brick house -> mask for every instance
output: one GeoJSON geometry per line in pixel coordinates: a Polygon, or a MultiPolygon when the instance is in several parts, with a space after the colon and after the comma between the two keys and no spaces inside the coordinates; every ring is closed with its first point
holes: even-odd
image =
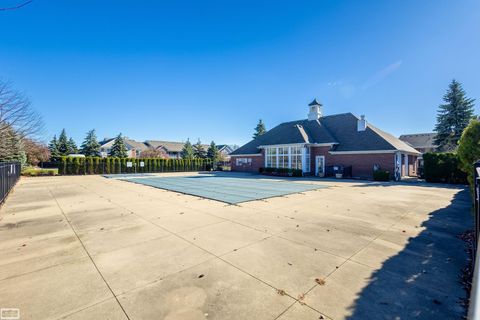
{"type": "Polygon", "coordinates": [[[435,142],[436,133],[419,133],[415,134],[405,134],[400,136],[399,139],[403,141],[417,150],[422,154],[417,157],[417,168],[422,169],[424,164],[423,161],[423,154],[429,152],[434,152],[438,151],[438,147],[435,142]]]}
{"type": "Polygon", "coordinates": [[[258,172],[260,167],[290,168],[301,169],[305,175],[326,176],[327,169],[350,168],[352,177],[359,178],[372,178],[374,170],[379,169],[388,170],[393,178],[399,179],[404,176],[417,176],[417,157],[420,153],[409,145],[397,138],[367,123],[363,115],[359,118],[350,113],[339,114],[326,116],[322,116],[322,106],[316,99],[309,104],[308,119],[282,123],[268,131],[263,135],[249,142],[231,153],[232,171],[245,171],[258,172]]]}
{"type": "Polygon", "coordinates": [[[424,153],[437,151],[438,146],[435,143],[436,133],[418,133],[416,134],[405,134],[400,136],[399,139],[405,142],[423,154],[424,153]]]}

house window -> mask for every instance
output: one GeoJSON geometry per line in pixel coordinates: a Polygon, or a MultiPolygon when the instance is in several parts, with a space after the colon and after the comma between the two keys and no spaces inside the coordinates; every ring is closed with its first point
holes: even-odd
{"type": "Polygon", "coordinates": [[[247,165],[251,165],[252,159],[250,158],[237,158],[236,161],[236,165],[238,166],[247,165]]]}
{"type": "Polygon", "coordinates": [[[287,147],[282,147],[278,148],[278,167],[281,168],[288,168],[289,166],[289,148],[287,147]]]}
{"type": "Polygon", "coordinates": [[[302,169],[302,147],[291,147],[291,168],[294,169],[302,169]]]}
{"type": "MultiPolygon", "coordinates": [[[[294,146],[292,147],[273,147],[265,149],[265,167],[283,168],[302,169],[302,162],[304,146],[294,146]]],[[[310,171],[310,148],[306,147],[305,150],[305,171],[308,172],[310,171]]]]}
{"type": "Polygon", "coordinates": [[[266,151],[266,167],[277,167],[277,149],[275,148],[267,148],[266,151]]]}
{"type": "Polygon", "coordinates": [[[306,156],[305,165],[305,172],[310,172],[310,165],[311,167],[310,160],[310,147],[306,147],[305,158],[306,156]]]}

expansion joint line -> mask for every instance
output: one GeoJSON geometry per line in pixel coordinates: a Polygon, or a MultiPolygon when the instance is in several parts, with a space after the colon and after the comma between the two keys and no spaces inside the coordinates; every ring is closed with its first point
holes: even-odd
{"type": "Polygon", "coordinates": [[[116,294],[115,294],[110,286],[101,272],[90,254],[86,248],[83,242],[74,228],[71,223],[58,201],[54,194],[52,193],[51,189],[47,187],[48,190],[51,195],[55,201],[59,209],[75,235],[77,239],[83,248],[93,265],[105,284],[114,297],[123,312],[128,320],[130,320],[130,318],[125,310],[121,304],[116,294]]]}

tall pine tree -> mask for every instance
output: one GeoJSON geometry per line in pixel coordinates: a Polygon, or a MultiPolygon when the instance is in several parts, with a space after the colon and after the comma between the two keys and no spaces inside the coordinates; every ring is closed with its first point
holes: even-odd
{"type": "Polygon", "coordinates": [[[452,80],[446,93],[443,98],[445,104],[440,105],[437,114],[437,123],[434,130],[437,134],[436,135],[435,141],[440,151],[452,151],[456,149],[458,142],[461,137],[463,131],[468,125],[474,114],[474,99],[467,98],[461,84],[455,80],[452,80]]]}
{"type": "Polygon", "coordinates": [[[127,150],[124,139],[123,139],[121,132],[115,139],[109,154],[109,156],[119,158],[127,158],[127,150]]]}
{"type": "Polygon", "coordinates": [[[184,145],[181,153],[181,157],[184,159],[186,159],[190,160],[194,158],[194,152],[193,147],[188,138],[187,141],[184,145]]]}
{"type": "Polygon", "coordinates": [[[65,129],[63,129],[58,139],[57,149],[59,153],[59,154],[63,156],[68,155],[69,151],[68,137],[67,136],[65,129]]]}
{"type": "Polygon", "coordinates": [[[206,158],[207,152],[206,152],[204,147],[201,143],[200,139],[198,139],[197,143],[193,146],[194,152],[194,156],[195,158],[204,159],[206,158]]]}
{"type": "Polygon", "coordinates": [[[77,154],[78,152],[78,148],[73,138],[70,138],[67,143],[68,147],[68,154],[77,154]]]}
{"type": "Polygon", "coordinates": [[[207,151],[207,158],[213,161],[214,162],[218,161],[220,158],[219,150],[218,149],[214,142],[215,141],[212,141],[207,151]]]}
{"type": "Polygon", "coordinates": [[[264,124],[262,120],[260,119],[256,127],[255,126],[255,131],[253,135],[253,137],[254,139],[266,133],[266,129],[264,124]]]}
{"type": "Polygon", "coordinates": [[[51,158],[52,159],[58,159],[61,155],[58,149],[58,143],[56,135],[55,134],[53,138],[50,142],[48,146],[50,152],[51,158]]]}
{"type": "Polygon", "coordinates": [[[84,141],[83,142],[81,146],[81,153],[85,155],[86,156],[99,156],[100,152],[100,145],[97,140],[97,139],[94,128],[93,130],[88,131],[84,141]]]}
{"type": "Polygon", "coordinates": [[[6,125],[0,132],[0,161],[19,161],[23,164],[25,163],[26,157],[23,146],[23,143],[20,137],[15,131],[13,127],[6,125]]]}

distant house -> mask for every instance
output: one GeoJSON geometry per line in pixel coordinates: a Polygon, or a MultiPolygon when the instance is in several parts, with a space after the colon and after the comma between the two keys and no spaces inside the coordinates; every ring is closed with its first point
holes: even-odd
{"type": "MultiPolygon", "coordinates": [[[[126,138],[124,138],[125,143],[127,150],[128,157],[135,158],[139,157],[141,152],[147,150],[151,149],[156,150],[162,150],[169,158],[173,159],[177,159],[181,158],[181,154],[185,143],[183,142],[177,142],[158,140],[146,140],[145,142],[141,142],[126,138]]],[[[102,157],[107,157],[110,151],[115,139],[113,138],[107,138],[100,142],[100,153],[102,157]]],[[[219,145],[217,146],[222,154],[227,155],[232,151],[233,151],[233,147],[226,145],[219,145]]],[[[210,145],[203,145],[206,152],[210,145]]]]}
{"type": "Polygon", "coordinates": [[[436,151],[438,147],[435,142],[436,133],[418,133],[416,134],[405,134],[400,136],[399,139],[405,142],[420,152],[423,153],[436,151]]]}
{"type": "Polygon", "coordinates": [[[168,157],[173,159],[177,159],[181,158],[181,153],[185,142],[160,141],[162,140],[146,140],[145,143],[147,146],[153,149],[159,150],[163,150],[168,156],[168,157]]]}
{"type": "Polygon", "coordinates": [[[218,149],[220,154],[222,155],[223,159],[228,160],[226,161],[230,160],[230,154],[235,150],[234,146],[228,145],[217,145],[217,149],[218,149]]]}
{"type": "MultiPolygon", "coordinates": [[[[145,143],[136,141],[128,138],[124,136],[125,147],[126,145],[127,153],[128,157],[132,158],[136,158],[139,157],[141,152],[148,149],[148,147],[145,143]]],[[[113,138],[107,138],[100,142],[101,146],[100,147],[100,153],[101,157],[107,157],[109,154],[113,145],[115,139],[113,138]]]]}
{"type": "Polygon", "coordinates": [[[371,178],[374,171],[379,168],[387,170],[396,178],[403,176],[415,176],[417,172],[417,157],[421,154],[408,144],[368,123],[363,115],[359,118],[351,113],[338,114],[326,116],[322,115],[322,106],[316,99],[309,104],[308,119],[282,123],[239,148],[230,154],[233,171],[258,171],[260,167],[268,167],[301,169],[305,175],[313,175],[324,176],[326,167],[336,166],[351,167],[353,177],[371,178]]]}
{"type": "MultiPolygon", "coordinates": [[[[146,140],[145,143],[147,146],[153,149],[162,150],[167,154],[169,158],[176,159],[182,158],[181,157],[181,155],[185,142],[174,142],[170,141],[152,140],[146,140]]],[[[209,145],[203,145],[203,146],[206,152],[207,151],[209,147],[209,145]]]]}
{"type": "Polygon", "coordinates": [[[405,134],[400,136],[399,139],[403,141],[417,150],[422,153],[417,160],[417,166],[421,169],[423,168],[424,164],[423,158],[423,154],[429,152],[434,152],[438,150],[438,147],[435,142],[436,133],[419,133],[415,134],[405,134]]]}

